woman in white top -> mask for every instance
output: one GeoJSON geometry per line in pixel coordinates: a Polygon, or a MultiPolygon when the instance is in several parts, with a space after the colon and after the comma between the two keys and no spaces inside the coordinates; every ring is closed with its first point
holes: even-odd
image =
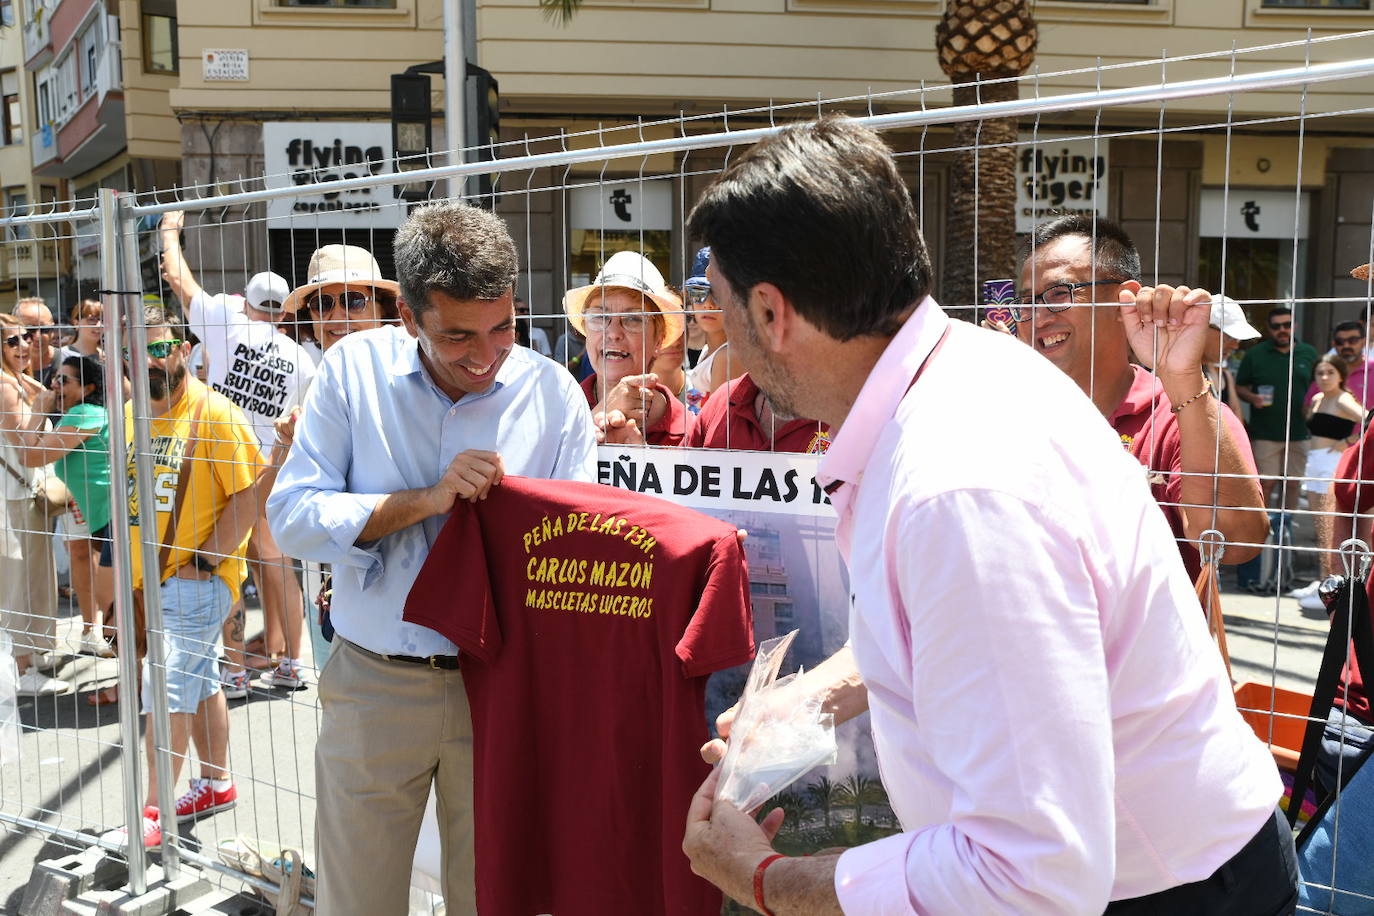
{"type": "Polygon", "coordinates": [[[19,674],[18,693],[22,696],[45,696],[68,692],[69,683],[49,677],[38,669],[56,645],[57,586],[49,521],[34,501],[34,486],[41,469],[25,467],[20,451],[24,444],[20,432],[30,421],[32,401],[45,389],[24,370],[37,335],[10,314],[0,314],[0,497],[0,603],[0,629],[13,640],[13,651],[19,674]]]}

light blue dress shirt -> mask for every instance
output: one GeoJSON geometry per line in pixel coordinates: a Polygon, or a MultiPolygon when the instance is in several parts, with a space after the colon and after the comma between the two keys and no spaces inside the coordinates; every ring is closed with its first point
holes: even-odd
{"type": "MultiPolygon", "coordinates": [[[[435,516],[364,545],[354,544],[383,494],[435,485],[455,455],[472,448],[499,452],[507,474],[550,479],[595,481],[595,433],[583,393],[565,368],[526,348],[514,346],[488,391],[452,401],[433,381],[420,362],[417,340],[395,326],[351,334],[326,353],[298,421],[294,443],[266,503],[272,532],[285,555],[333,564],[332,621],[338,635],[376,653],[416,656],[457,653],[456,646],[439,633],[401,620],[407,595],[447,516],[435,516]]],[[[454,596],[461,600],[465,584],[454,582],[454,596]]]]}

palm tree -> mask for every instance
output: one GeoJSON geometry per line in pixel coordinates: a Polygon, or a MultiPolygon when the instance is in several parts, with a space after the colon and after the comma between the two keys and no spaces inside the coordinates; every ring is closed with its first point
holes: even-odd
{"type": "Polygon", "coordinates": [[[785,815],[782,829],[794,832],[801,830],[803,817],[809,812],[805,800],[800,793],[790,789],[776,795],[769,804],[765,804],[764,809],[769,810],[775,807],[781,807],[785,815]]]}
{"type": "MultiPolygon", "coordinates": [[[[962,121],[954,126],[957,161],[953,171],[946,248],[952,252],[976,251],[976,257],[949,257],[945,262],[941,300],[952,305],[976,305],[978,280],[1015,276],[1015,148],[1017,125],[1015,118],[962,121]]],[[[1030,0],[949,0],[936,30],[936,45],[941,67],[954,83],[953,104],[957,106],[1017,99],[1019,85],[1013,81],[986,83],[980,81],[1020,76],[1033,64],[1039,31],[1030,8],[1030,0]]]]}
{"type": "Polygon", "coordinates": [[[831,809],[840,803],[840,786],[825,776],[821,776],[805,788],[806,795],[816,807],[821,809],[824,821],[824,825],[828,830],[831,826],[831,809]]]}
{"type": "Polygon", "coordinates": [[[881,803],[879,799],[886,797],[879,782],[856,773],[846,778],[840,785],[838,790],[841,803],[854,809],[856,825],[862,824],[862,812],[865,805],[881,803]]]}

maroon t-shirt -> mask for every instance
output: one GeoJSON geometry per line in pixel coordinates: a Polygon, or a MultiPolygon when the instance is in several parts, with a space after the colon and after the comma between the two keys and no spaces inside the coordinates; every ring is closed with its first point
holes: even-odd
{"type": "MultiPolygon", "coordinates": [[[[667,409],[661,419],[647,430],[644,437],[647,444],[657,446],[680,446],[689,435],[693,426],[694,417],[685,406],[667,387],[660,383],[655,387],[667,398],[667,409]]],[[[581,381],[581,386],[591,408],[595,408],[599,402],[597,382],[598,376],[594,374],[581,381]]]]}
{"type": "Polygon", "coordinates": [[[813,419],[793,419],[767,431],[761,426],[755,404],[760,389],[746,373],[728,382],[706,400],[685,443],[689,448],[713,448],[820,454],[826,451],[830,442],[828,426],[813,419]]]}
{"type": "MultiPolygon", "coordinates": [[[[1141,366],[1133,366],[1134,376],[1133,384],[1108,421],[1121,438],[1123,445],[1149,472],[1152,493],[1164,512],[1176,539],[1189,576],[1196,581],[1201,570],[1200,557],[1195,547],[1186,541],[1181,507],[1182,469],[1181,440],[1176,416],[1171,411],[1171,404],[1158,379],[1141,366]]],[[[1248,436],[1242,424],[1226,404],[1219,404],[1218,409],[1251,474],[1257,474],[1248,436]]]]}
{"type": "Polygon", "coordinates": [[[752,660],[754,645],[745,554],[733,526],[654,497],[589,483],[506,477],[482,503],[459,502],[440,533],[407,599],[404,620],[435,629],[457,644],[473,723],[477,907],[484,916],[604,916],[608,914],[718,915],[722,900],[719,891],[692,872],[680,846],[690,798],[710,771],[698,754],[708,735],[703,698],[708,674],[752,660]]]}

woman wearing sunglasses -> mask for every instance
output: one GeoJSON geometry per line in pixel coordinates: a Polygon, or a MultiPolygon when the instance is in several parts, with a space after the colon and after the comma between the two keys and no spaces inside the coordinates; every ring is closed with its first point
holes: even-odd
{"type": "Polygon", "coordinates": [[[0,314],[0,496],[0,616],[0,627],[13,641],[13,651],[19,674],[18,693],[22,696],[48,696],[68,692],[70,685],[39,670],[56,644],[57,586],[48,519],[33,499],[40,472],[26,464],[22,432],[31,423],[33,402],[42,392],[42,386],[25,370],[36,335],[10,314],[0,314]]]}
{"type": "Polygon", "coordinates": [[[109,540],[111,478],[107,412],[104,405],[104,371],[96,358],[81,355],[65,357],[52,378],[49,389],[34,398],[30,418],[17,433],[23,442],[22,459],[28,468],[50,464],[72,495],[71,514],[76,523],[69,527],[67,544],[71,560],[72,578],[83,620],[80,653],[108,658],[115,654],[104,634],[103,614],[113,601],[112,567],[98,565],[101,544],[109,540]],[[45,431],[46,416],[59,414],[53,429],[45,431]]]}
{"type": "Polygon", "coordinates": [[[397,306],[398,286],[396,281],[383,278],[377,261],[367,250],[356,246],[329,245],[316,250],[309,263],[307,283],[292,292],[284,302],[284,308],[307,321],[317,344],[326,351],[349,334],[400,321],[397,306]]]}

